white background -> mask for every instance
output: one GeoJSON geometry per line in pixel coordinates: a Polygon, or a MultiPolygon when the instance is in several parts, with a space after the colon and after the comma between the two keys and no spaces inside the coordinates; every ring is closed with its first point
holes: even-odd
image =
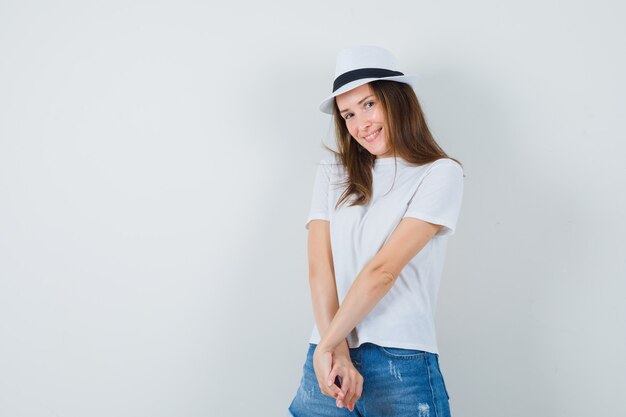
{"type": "Polygon", "coordinates": [[[330,93],[337,51],[346,46],[369,43],[393,50],[405,72],[420,76],[419,97],[437,141],[465,166],[465,197],[456,235],[450,238],[437,315],[441,362],[455,416],[488,417],[626,415],[626,322],[625,189],[626,41],[625,8],[620,1],[330,1],[302,2],[118,1],[0,1],[0,417],[284,416],[299,382],[313,320],[308,290],[305,219],[308,213],[316,164],[323,155],[322,142],[332,146],[331,119],[317,110],[318,103],[330,93]]]}

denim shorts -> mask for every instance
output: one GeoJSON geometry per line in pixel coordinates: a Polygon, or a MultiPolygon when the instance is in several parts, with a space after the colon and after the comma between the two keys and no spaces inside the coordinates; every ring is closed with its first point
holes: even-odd
{"type": "Polygon", "coordinates": [[[382,417],[386,416],[401,417],[450,417],[449,398],[439,366],[437,354],[423,351],[379,346],[371,343],[365,343],[358,347],[350,349],[350,355],[355,367],[364,378],[363,391],[352,412],[345,408],[338,408],[334,399],[321,393],[314,371],[312,359],[316,345],[310,343],[300,385],[295,396],[289,407],[289,411],[293,417],[382,417]]]}

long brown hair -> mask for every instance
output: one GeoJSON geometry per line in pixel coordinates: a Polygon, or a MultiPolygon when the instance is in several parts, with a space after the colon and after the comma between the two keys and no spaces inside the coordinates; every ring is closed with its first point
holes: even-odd
{"type": "MultiPolygon", "coordinates": [[[[443,158],[449,158],[433,137],[428,127],[416,95],[411,86],[407,84],[393,81],[378,80],[368,83],[385,111],[387,128],[386,136],[395,157],[399,157],[411,164],[422,165],[443,158]]],[[[347,200],[351,195],[355,197],[349,205],[367,205],[372,197],[372,170],[376,157],[359,144],[350,134],[335,102],[333,108],[333,115],[338,151],[323,146],[338,157],[349,174],[342,185],[346,187],[336,206],[337,207],[347,200]]],[[[450,158],[460,164],[456,159],[450,158]]]]}

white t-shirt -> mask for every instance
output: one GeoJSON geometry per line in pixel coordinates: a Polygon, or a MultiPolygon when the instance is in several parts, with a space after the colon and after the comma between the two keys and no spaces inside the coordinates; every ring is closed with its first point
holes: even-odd
{"type": "MultiPolygon", "coordinates": [[[[305,227],[314,219],[321,219],[330,221],[330,235],[338,297],[340,305],[356,277],[388,239],[402,218],[413,217],[444,226],[403,269],[391,289],[347,337],[349,346],[354,349],[367,341],[382,346],[421,350],[438,354],[434,322],[434,315],[448,237],[454,233],[462,201],[464,175],[461,166],[452,160],[445,158],[420,166],[413,165],[400,158],[376,158],[373,170],[373,198],[367,206],[360,205],[349,207],[345,203],[336,210],[335,205],[344,190],[340,183],[347,175],[341,163],[333,154],[321,160],[316,175],[310,212],[305,227]],[[395,165],[397,161],[397,170],[393,186],[395,165]]],[[[315,325],[310,338],[310,343],[319,343],[320,335],[315,325]]]]}

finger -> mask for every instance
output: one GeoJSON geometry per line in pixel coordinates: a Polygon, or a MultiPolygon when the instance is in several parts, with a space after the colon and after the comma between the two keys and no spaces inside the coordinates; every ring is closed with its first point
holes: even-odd
{"type": "Polygon", "coordinates": [[[358,371],[354,371],[354,374],[350,388],[350,389],[344,400],[347,406],[350,411],[354,410],[354,406],[359,399],[361,395],[363,388],[363,378],[358,371]]]}
{"type": "Polygon", "coordinates": [[[337,383],[336,379],[338,374],[339,367],[335,365],[330,368],[329,367],[330,371],[328,376],[328,380],[327,382],[328,386],[332,385],[334,383],[338,384],[337,383]]]}
{"type": "Polygon", "coordinates": [[[354,403],[356,403],[361,397],[363,389],[364,379],[360,374],[357,379],[357,383],[356,388],[354,403]]]}
{"type": "Polygon", "coordinates": [[[320,389],[323,394],[333,398],[337,398],[337,392],[339,391],[339,387],[334,384],[335,377],[332,374],[332,353],[329,352],[323,355],[322,362],[325,366],[325,369],[327,369],[328,373],[325,377],[324,382],[320,381],[320,389]]]}
{"type": "Polygon", "coordinates": [[[319,387],[323,395],[328,396],[332,398],[335,398],[335,395],[333,395],[333,392],[330,387],[325,386],[320,384],[319,387]]]}
{"type": "Polygon", "coordinates": [[[347,403],[345,401],[342,397],[337,397],[336,400],[336,405],[338,408],[342,408],[347,407],[347,403]]]}
{"type": "MultiPolygon", "coordinates": [[[[337,375],[335,378],[335,386],[337,386],[340,390],[341,391],[341,387],[342,387],[344,383],[343,378],[341,375],[337,375]]],[[[341,396],[341,392],[339,393],[341,396]]]]}
{"type": "Polygon", "coordinates": [[[336,382],[329,386],[320,386],[322,393],[328,396],[336,399],[341,393],[341,389],[340,388],[337,384],[339,384],[338,380],[335,378],[332,379],[336,382]]]}
{"type": "Polygon", "coordinates": [[[328,387],[332,385],[334,381],[334,377],[332,377],[332,355],[331,353],[327,353],[324,359],[326,363],[326,369],[330,370],[328,377],[327,383],[328,387]]]}
{"type": "Polygon", "coordinates": [[[347,389],[346,388],[346,393],[344,399],[345,404],[350,404],[354,401],[353,400],[356,390],[356,372],[351,370],[351,374],[350,383],[347,389]]]}
{"type": "Polygon", "coordinates": [[[333,384],[331,387],[325,387],[323,391],[324,394],[335,399],[339,398],[340,388],[333,384]]]}
{"type": "Polygon", "coordinates": [[[351,374],[350,385],[347,391],[345,396],[344,401],[347,405],[351,404],[355,402],[355,397],[357,385],[358,373],[356,370],[351,370],[351,374]]]}
{"type": "Polygon", "coordinates": [[[343,408],[344,406],[344,404],[342,400],[338,398],[336,401],[336,406],[339,408],[343,408]]]}
{"type": "Polygon", "coordinates": [[[341,388],[344,398],[347,397],[353,385],[353,375],[352,375],[350,370],[346,369],[344,372],[345,376],[342,376],[342,384],[341,388]]]}
{"type": "Polygon", "coordinates": [[[351,389],[354,385],[353,380],[355,374],[353,368],[343,367],[339,371],[339,375],[341,378],[341,394],[345,402],[346,397],[350,395],[351,389]]]}
{"type": "Polygon", "coordinates": [[[334,384],[330,386],[327,385],[328,380],[324,379],[319,379],[318,382],[319,388],[322,393],[323,394],[330,397],[335,398],[337,397],[337,393],[340,392],[340,388],[338,387],[334,384]]]}
{"type": "MultiPolygon", "coordinates": [[[[330,377],[334,379],[335,385],[341,388],[350,382],[347,376],[347,369],[342,365],[335,364],[330,372],[330,377]]],[[[345,397],[345,390],[341,389],[340,395],[345,397]]]]}
{"type": "Polygon", "coordinates": [[[339,367],[338,366],[334,366],[331,370],[329,376],[329,381],[331,381],[331,384],[329,384],[329,388],[332,388],[333,392],[335,392],[335,396],[336,396],[341,393],[341,389],[339,387],[344,384],[343,383],[343,378],[341,382],[340,382],[338,378],[339,367]]]}

